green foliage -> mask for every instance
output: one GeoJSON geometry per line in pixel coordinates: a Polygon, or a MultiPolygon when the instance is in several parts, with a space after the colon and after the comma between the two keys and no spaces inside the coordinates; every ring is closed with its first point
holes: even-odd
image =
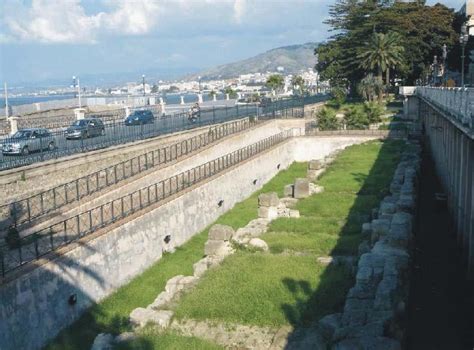
{"type": "Polygon", "coordinates": [[[384,87],[382,82],[371,73],[370,73],[360,81],[360,82],[357,86],[357,91],[359,95],[363,98],[368,101],[374,101],[382,92],[384,87]]]}
{"type": "Polygon", "coordinates": [[[376,123],[381,122],[381,117],[384,113],[385,109],[385,107],[383,104],[375,102],[365,102],[364,105],[364,110],[367,115],[368,118],[370,123],[376,123]]]}
{"type": "Polygon", "coordinates": [[[153,85],[151,89],[151,93],[158,93],[159,89],[158,85],[154,84],[153,85]]]}
{"type": "Polygon", "coordinates": [[[209,97],[212,98],[217,95],[217,92],[213,90],[211,90],[208,94],[209,97]]]}
{"type": "Polygon", "coordinates": [[[401,66],[404,61],[404,48],[401,44],[401,38],[399,34],[394,32],[390,32],[386,34],[380,33],[373,33],[369,42],[365,44],[363,48],[361,48],[357,57],[360,61],[359,66],[367,71],[372,72],[377,71],[378,75],[378,80],[382,83],[382,73],[387,73],[386,85],[390,85],[389,72],[391,67],[401,66]]]}
{"type": "Polygon", "coordinates": [[[294,92],[296,92],[297,95],[303,95],[303,94],[305,91],[305,83],[304,79],[300,76],[298,75],[294,75],[291,81],[291,82],[294,92]]]}
{"type": "Polygon", "coordinates": [[[318,111],[316,116],[318,128],[321,130],[336,130],[340,128],[340,123],[336,116],[336,111],[333,109],[329,107],[323,107],[318,111]]]}
{"type": "Polygon", "coordinates": [[[368,129],[370,122],[368,117],[364,110],[363,106],[359,105],[350,105],[346,110],[344,116],[344,122],[348,129],[368,129]]]}
{"type": "Polygon", "coordinates": [[[331,103],[333,107],[338,108],[345,102],[347,94],[347,92],[345,88],[336,86],[337,87],[332,87],[331,92],[331,94],[332,98],[331,103]]]}
{"type": "MultiPolygon", "coordinates": [[[[449,51],[456,43],[457,35],[452,25],[456,25],[454,11],[441,4],[429,6],[421,2],[411,2],[376,0],[372,1],[358,1],[336,0],[335,4],[330,7],[330,18],[325,22],[337,33],[326,43],[319,46],[315,53],[319,55],[316,69],[320,72],[322,80],[330,80],[332,85],[355,87],[356,83],[366,75],[365,69],[360,66],[360,55],[366,45],[367,39],[373,36],[373,32],[386,34],[396,32],[400,38],[398,41],[403,50],[398,50],[397,60],[402,59],[404,63],[394,68],[389,65],[392,75],[403,80],[404,84],[413,84],[431,64],[434,55],[440,56],[443,44],[447,45],[449,51]]],[[[448,58],[459,57],[459,55],[448,55],[448,58]]]]}
{"type": "Polygon", "coordinates": [[[281,90],[284,86],[284,79],[282,75],[278,74],[274,74],[269,76],[266,82],[266,86],[272,90],[276,91],[277,92],[281,90]]]}
{"type": "Polygon", "coordinates": [[[237,92],[230,87],[226,87],[224,90],[225,95],[226,94],[229,94],[229,98],[233,99],[237,98],[238,95],[237,92]]]}

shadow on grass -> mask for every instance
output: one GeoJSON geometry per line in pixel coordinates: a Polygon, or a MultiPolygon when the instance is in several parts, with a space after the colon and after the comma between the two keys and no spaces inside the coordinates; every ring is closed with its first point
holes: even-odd
{"type": "MultiPolygon", "coordinates": [[[[359,243],[371,237],[364,237],[361,233],[361,225],[371,219],[372,209],[378,207],[379,203],[389,192],[389,186],[394,172],[404,147],[404,141],[398,140],[386,140],[382,144],[374,162],[367,174],[358,172],[350,173],[360,185],[360,188],[352,193],[356,198],[347,214],[345,222],[338,232],[336,244],[332,248],[329,255],[333,256],[345,254],[357,257],[359,243]]],[[[295,296],[303,291],[306,297],[302,300],[298,300],[293,304],[286,304],[280,305],[287,320],[294,328],[288,339],[290,339],[287,349],[292,348],[291,341],[298,341],[298,334],[302,334],[301,329],[308,327],[312,328],[316,326],[319,319],[328,314],[342,312],[347,293],[354,283],[354,278],[349,268],[342,265],[329,264],[321,275],[317,290],[311,290],[308,282],[303,280],[286,279],[282,281],[286,288],[295,296]],[[320,303],[324,300],[325,304],[320,303]]],[[[325,210],[316,205],[305,210],[325,210]]],[[[334,192],[336,199],[338,193],[334,192]]]]}

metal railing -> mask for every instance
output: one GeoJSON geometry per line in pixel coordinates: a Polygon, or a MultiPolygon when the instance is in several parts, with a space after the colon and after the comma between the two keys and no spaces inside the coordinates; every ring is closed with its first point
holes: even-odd
{"type": "MultiPolygon", "coordinates": [[[[82,137],[76,140],[68,140],[66,131],[53,131],[50,136],[35,139],[35,146],[27,149],[26,154],[2,156],[0,163],[0,170],[8,169],[79,153],[158,136],[161,135],[234,120],[246,117],[255,117],[271,119],[278,118],[302,118],[304,114],[304,104],[327,99],[325,95],[313,97],[288,99],[275,101],[264,106],[252,105],[237,105],[233,107],[217,108],[202,110],[196,120],[190,120],[188,112],[184,113],[155,117],[154,123],[128,126],[122,121],[114,120],[104,126],[101,136],[88,138],[82,137]]],[[[18,143],[13,139],[5,138],[2,143],[18,143]]],[[[19,144],[18,148],[24,148],[23,144],[19,144]]]]}
{"type": "Polygon", "coordinates": [[[447,114],[451,116],[458,122],[464,126],[466,126],[472,131],[474,131],[474,89],[468,88],[446,88],[424,87],[416,87],[416,95],[425,99],[433,104],[442,110],[447,114]]]}
{"type": "Polygon", "coordinates": [[[211,127],[208,131],[187,139],[139,155],[66,183],[14,202],[0,206],[0,231],[4,231],[11,225],[17,226],[31,221],[71,203],[78,201],[90,195],[145,171],[176,160],[227,136],[248,129],[252,123],[247,118],[211,127]]]}
{"type": "Polygon", "coordinates": [[[12,243],[0,246],[0,267],[2,276],[28,263],[94,232],[99,229],[111,224],[149,206],[164,200],[231,167],[288,139],[294,135],[294,130],[290,129],[262,140],[253,144],[230,153],[191,169],[130,193],[124,196],[56,223],[35,233],[23,237],[12,243]]]}

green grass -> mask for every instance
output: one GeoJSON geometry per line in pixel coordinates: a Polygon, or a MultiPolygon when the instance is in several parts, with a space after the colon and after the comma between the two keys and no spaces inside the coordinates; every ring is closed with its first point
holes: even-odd
{"type": "MultiPolygon", "coordinates": [[[[386,192],[404,143],[391,141],[383,143],[376,141],[365,144],[349,147],[340,154],[318,183],[325,187],[325,192],[299,201],[297,207],[302,217],[298,219],[282,218],[272,221],[268,232],[261,237],[269,244],[270,254],[242,251],[226,260],[222,266],[206,274],[196,289],[183,297],[176,309],[176,317],[265,326],[280,326],[286,324],[305,325],[316,320],[322,316],[340,309],[348,289],[352,284],[352,278],[343,267],[321,266],[316,263],[317,256],[338,255],[355,255],[362,239],[361,224],[368,220],[371,209],[377,206],[386,192]]],[[[291,183],[291,179],[280,184],[291,183]]]]}
{"type": "Polygon", "coordinates": [[[348,286],[353,282],[347,272],[341,267],[327,268],[318,264],[313,256],[302,256],[278,255],[259,253],[238,252],[232,256],[228,257],[220,267],[205,275],[196,288],[182,299],[177,307],[175,316],[179,318],[208,319],[223,321],[230,324],[234,323],[276,327],[290,323],[297,325],[305,324],[330,312],[335,307],[340,306],[348,286]],[[327,287],[324,291],[318,291],[326,296],[315,298],[314,294],[323,284],[327,287]],[[324,272],[324,283],[322,282],[324,272]]]}
{"type": "Polygon", "coordinates": [[[116,350],[180,350],[184,349],[197,350],[218,350],[223,348],[210,342],[194,337],[189,337],[180,335],[174,332],[159,333],[152,329],[146,327],[144,330],[140,331],[139,335],[136,339],[121,344],[115,347],[116,350]]]}
{"type": "MultiPolygon", "coordinates": [[[[195,262],[202,258],[208,230],[204,230],[178,249],[175,253],[166,255],[149,269],[100,303],[93,306],[87,311],[71,326],[62,331],[55,340],[45,348],[49,350],[69,349],[73,350],[89,349],[96,335],[103,332],[117,334],[129,330],[128,317],[131,311],[138,307],[144,307],[152,302],[160,292],[164,290],[167,280],[177,275],[192,275],[193,271],[192,266],[195,262]]],[[[236,229],[245,225],[251,220],[257,218],[257,198],[259,193],[275,191],[282,195],[284,185],[292,182],[294,178],[306,176],[306,164],[300,163],[294,163],[288,169],[283,170],[260,190],[244,201],[239,203],[230,211],[222,215],[216,222],[232,226],[236,229]]]]}
{"type": "MultiPolygon", "coordinates": [[[[207,273],[193,291],[183,297],[176,310],[176,316],[225,322],[277,326],[285,324],[303,325],[313,321],[324,315],[340,309],[348,288],[352,285],[352,279],[342,267],[324,267],[316,263],[316,256],[334,254],[354,254],[361,239],[360,226],[371,209],[376,206],[385,193],[402,147],[401,142],[371,143],[350,147],[343,151],[319,182],[325,189],[324,193],[299,201],[297,207],[303,217],[296,219],[279,219],[272,222],[269,232],[261,237],[267,241],[273,254],[241,251],[227,259],[222,266],[207,273]],[[278,254],[286,251],[303,252],[308,255],[278,254]]],[[[163,289],[167,280],[177,274],[192,275],[192,264],[203,256],[203,247],[208,235],[205,229],[172,254],[165,256],[144,273],[100,303],[92,307],[74,324],[61,333],[46,349],[89,349],[97,333],[106,332],[116,334],[129,330],[128,315],[134,308],[148,306],[163,289]]],[[[282,171],[259,191],[220,217],[216,222],[229,225],[237,229],[257,217],[257,198],[259,193],[276,191],[281,197],[284,185],[293,182],[296,177],[306,177],[306,163],[294,163],[286,170],[282,171]]],[[[134,349],[172,349],[187,348],[206,349],[214,347],[197,339],[182,337],[168,332],[158,335],[151,332],[143,335],[138,340],[127,345],[134,349]]]]}

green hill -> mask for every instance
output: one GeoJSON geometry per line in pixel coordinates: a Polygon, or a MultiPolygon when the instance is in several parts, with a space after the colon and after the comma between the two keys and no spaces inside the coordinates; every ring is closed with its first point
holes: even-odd
{"type": "Polygon", "coordinates": [[[288,74],[297,73],[303,69],[314,68],[315,62],[314,50],[318,45],[318,43],[306,43],[304,44],[287,46],[273,49],[253,57],[244,60],[222,65],[212,68],[203,71],[186,77],[188,79],[196,79],[200,75],[204,80],[213,79],[220,79],[236,77],[242,74],[253,73],[264,73],[268,71],[277,71],[277,67],[284,67],[284,72],[288,74]]]}

